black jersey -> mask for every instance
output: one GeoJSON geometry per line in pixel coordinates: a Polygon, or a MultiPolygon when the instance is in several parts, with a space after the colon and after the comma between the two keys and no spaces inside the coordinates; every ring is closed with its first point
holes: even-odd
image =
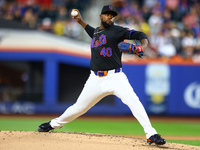
{"type": "Polygon", "coordinates": [[[133,39],[131,35],[131,33],[135,31],[136,30],[130,30],[130,29],[119,26],[114,25],[110,27],[103,30],[99,30],[99,27],[94,30],[94,28],[93,27],[93,32],[89,32],[86,30],[92,39],[91,46],[91,57],[90,66],[91,70],[96,71],[102,71],[115,69],[123,67],[122,66],[121,58],[122,54],[122,51],[121,53],[118,47],[118,43],[124,40],[125,39],[133,39]]]}

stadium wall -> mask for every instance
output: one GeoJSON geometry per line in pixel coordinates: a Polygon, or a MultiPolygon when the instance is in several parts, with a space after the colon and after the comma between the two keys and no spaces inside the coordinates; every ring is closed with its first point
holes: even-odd
{"type": "MultiPolygon", "coordinates": [[[[135,91],[139,97],[145,108],[149,114],[154,114],[158,115],[162,114],[167,115],[189,115],[200,116],[200,66],[198,65],[172,65],[165,63],[158,63],[138,64],[123,64],[123,70],[127,75],[129,80],[135,91]]],[[[38,61],[39,57],[44,63],[44,94],[42,103],[26,102],[21,103],[16,101],[8,104],[4,103],[0,103],[0,113],[25,113],[29,114],[42,113],[61,113],[68,107],[76,101],[66,102],[58,103],[58,75],[59,73],[58,68],[59,62],[65,63],[69,65],[82,67],[89,70],[89,58],[59,54],[51,53],[37,53],[15,52],[4,52],[0,51],[0,61],[22,60],[29,61],[31,60],[38,61]],[[51,59],[49,60],[49,56],[51,59]]],[[[124,105],[118,98],[114,97],[115,101],[110,104],[98,104],[86,113],[89,114],[93,114],[97,115],[99,114],[122,115],[126,115],[131,113],[127,106],[124,105]]],[[[74,97],[78,97],[79,93],[75,93],[74,97]]],[[[76,85],[65,85],[72,87],[76,87],[76,85]]],[[[78,78],[81,78],[81,72],[78,78]]],[[[86,77],[82,80],[86,80],[87,74],[86,77]]],[[[70,78],[67,80],[71,80],[70,78]]]]}

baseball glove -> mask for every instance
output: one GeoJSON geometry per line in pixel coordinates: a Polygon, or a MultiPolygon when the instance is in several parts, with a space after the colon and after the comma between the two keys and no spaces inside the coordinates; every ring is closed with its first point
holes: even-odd
{"type": "Polygon", "coordinates": [[[135,44],[135,45],[131,43],[125,42],[120,42],[118,45],[119,50],[124,53],[127,53],[134,54],[141,58],[142,59],[144,58],[141,56],[144,56],[144,52],[141,45],[135,44]]]}

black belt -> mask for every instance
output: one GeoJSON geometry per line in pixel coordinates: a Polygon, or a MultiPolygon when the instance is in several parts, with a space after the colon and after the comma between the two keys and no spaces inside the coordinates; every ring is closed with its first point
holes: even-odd
{"type": "Polygon", "coordinates": [[[111,73],[116,73],[121,72],[121,68],[117,68],[119,69],[108,70],[104,71],[94,71],[94,74],[100,77],[106,76],[109,74],[107,73],[113,72],[111,73]]]}

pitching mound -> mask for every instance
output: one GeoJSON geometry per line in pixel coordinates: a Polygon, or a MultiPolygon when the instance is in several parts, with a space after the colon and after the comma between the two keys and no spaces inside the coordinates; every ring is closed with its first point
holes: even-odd
{"type": "Polygon", "coordinates": [[[0,131],[0,149],[3,150],[26,150],[24,149],[31,150],[65,150],[63,149],[70,150],[151,150],[160,149],[193,150],[200,150],[200,148],[196,146],[192,146],[180,144],[168,143],[162,146],[157,146],[153,144],[151,145],[147,144],[145,139],[141,139],[128,137],[108,135],[101,134],[81,133],[70,133],[58,132],[42,133],[31,131],[0,131]]]}

